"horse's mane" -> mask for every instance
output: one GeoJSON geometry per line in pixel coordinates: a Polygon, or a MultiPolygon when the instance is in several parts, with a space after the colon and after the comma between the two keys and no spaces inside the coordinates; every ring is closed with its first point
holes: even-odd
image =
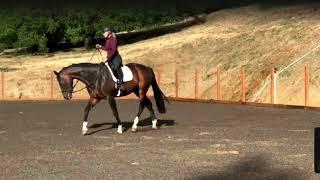
{"type": "Polygon", "coordinates": [[[96,66],[99,64],[95,63],[76,63],[78,64],[73,64],[68,67],[73,67],[86,66],[96,66]]]}
{"type": "Polygon", "coordinates": [[[96,67],[100,64],[94,63],[76,63],[78,64],[73,64],[66,67],[63,67],[62,70],[63,70],[74,67],[80,67],[78,68],[85,67],[96,67]]]}

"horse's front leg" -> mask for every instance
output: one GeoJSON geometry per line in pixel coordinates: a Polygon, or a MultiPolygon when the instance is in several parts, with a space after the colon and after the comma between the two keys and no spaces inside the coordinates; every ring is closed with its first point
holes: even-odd
{"type": "Polygon", "coordinates": [[[122,123],[119,117],[117,108],[115,99],[113,99],[115,98],[111,96],[107,99],[109,99],[109,104],[113,112],[113,114],[116,119],[118,124],[118,128],[117,133],[122,134],[123,132],[122,127],[122,123]]]}
{"type": "Polygon", "coordinates": [[[88,128],[87,127],[88,121],[87,121],[90,110],[100,101],[100,99],[92,98],[91,97],[84,111],[84,115],[82,129],[82,134],[84,135],[88,132],[88,128]]]}

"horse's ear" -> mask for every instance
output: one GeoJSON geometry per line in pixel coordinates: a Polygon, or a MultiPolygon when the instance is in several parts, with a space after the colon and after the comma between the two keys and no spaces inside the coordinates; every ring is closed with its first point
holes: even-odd
{"type": "Polygon", "coordinates": [[[57,77],[59,74],[59,73],[55,71],[54,72],[54,73],[57,77]]]}

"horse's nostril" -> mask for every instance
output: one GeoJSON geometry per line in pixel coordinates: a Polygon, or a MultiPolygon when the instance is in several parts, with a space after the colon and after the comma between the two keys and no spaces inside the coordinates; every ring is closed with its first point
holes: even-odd
{"type": "Polygon", "coordinates": [[[64,97],[67,101],[68,99],[69,101],[70,97],[69,95],[65,95],[64,97]]]}

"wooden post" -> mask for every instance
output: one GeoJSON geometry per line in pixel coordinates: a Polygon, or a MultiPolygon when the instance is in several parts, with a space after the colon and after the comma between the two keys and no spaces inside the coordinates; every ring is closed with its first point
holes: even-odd
{"type": "Polygon", "coordinates": [[[198,67],[196,67],[195,70],[195,98],[196,100],[199,96],[199,74],[198,67]]]}
{"type": "Polygon", "coordinates": [[[245,81],[245,74],[243,66],[241,69],[241,101],[243,102],[247,101],[245,100],[246,96],[245,81]]]}
{"type": "Polygon", "coordinates": [[[270,85],[271,89],[270,87],[271,97],[271,104],[274,104],[274,81],[275,83],[274,78],[274,69],[272,66],[271,71],[271,87],[270,85]]]}
{"type": "Polygon", "coordinates": [[[1,91],[2,99],[3,101],[5,96],[4,93],[4,86],[5,82],[4,84],[5,78],[4,72],[1,72],[1,91]]]}
{"type": "Polygon", "coordinates": [[[309,102],[309,84],[310,80],[309,75],[309,69],[306,65],[305,68],[305,106],[308,106],[309,102]]]}
{"type": "Polygon", "coordinates": [[[221,67],[217,66],[217,100],[220,100],[221,96],[220,89],[220,68],[221,67]]]}
{"type": "Polygon", "coordinates": [[[175,75],[175,93],[176,97],[179,97],[178,90],[179,92],[179,82],[178,71],[176,68],[175,75]]]}
{"type": "Polygon", "coordinates": [[[161,81],[161,70],[159,66],[157,73],[157,82],[159,87],[160,87],[161,81]]]}
{"type": "Polygon", "coordinates": [[[53,100],[54,96],[54,74],[55,73],[51,72],[50,81],[50,85],[51,89],[50,94],[50,99],[53,100]]]}

